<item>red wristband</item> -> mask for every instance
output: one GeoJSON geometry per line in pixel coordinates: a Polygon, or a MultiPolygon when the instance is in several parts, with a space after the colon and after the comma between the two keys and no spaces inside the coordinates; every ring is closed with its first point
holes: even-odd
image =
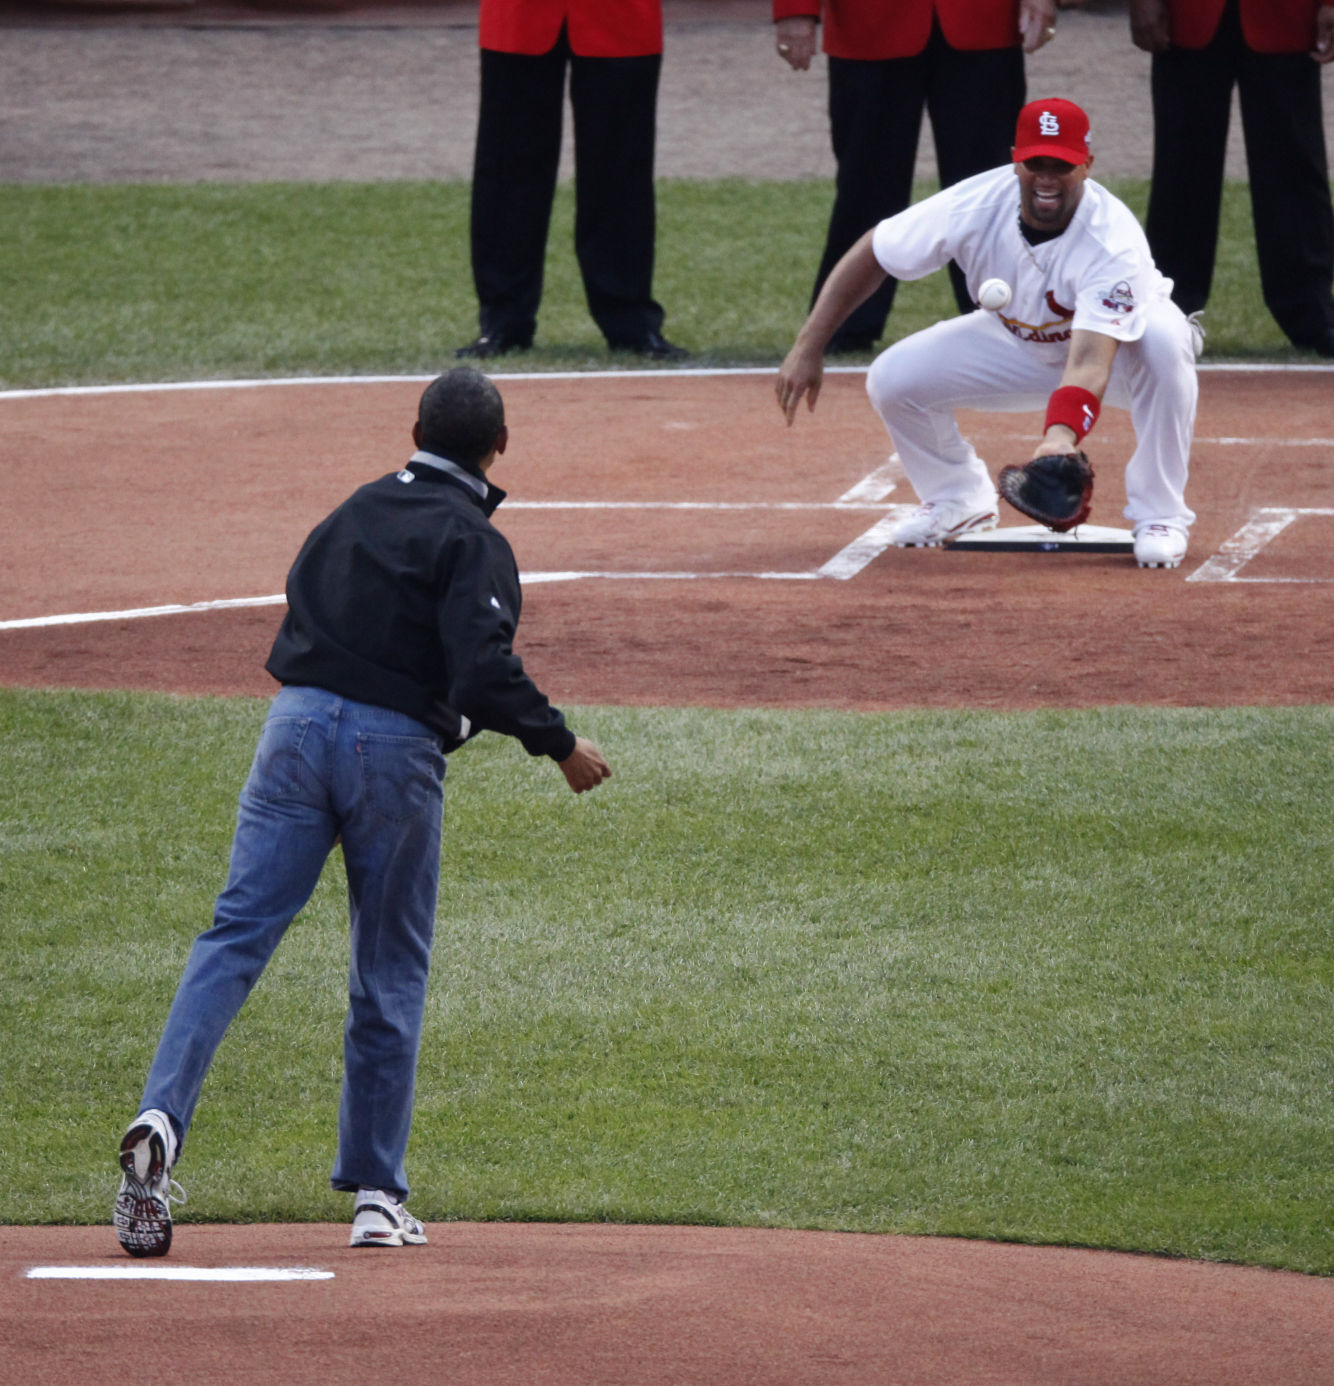
{"type": "Polygon", "coordinates": [[[1076,441],[1080,441],[1090,432],[1097,420],[1100,410],[1100,399],[1091,392],[1079,386],[1063,386],[1056,389],[1050,397],[1043,431],[1056,423],[1070,428],[1075,435],[1076,441]]]}

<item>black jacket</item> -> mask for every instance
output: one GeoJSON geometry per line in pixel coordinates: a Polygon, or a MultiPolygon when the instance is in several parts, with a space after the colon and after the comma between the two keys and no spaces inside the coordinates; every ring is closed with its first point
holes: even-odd
{"type": "Polygon", "coordinates": [[[515,736],[531,754],[564,759],[574,750],[575,736],[525,672],[512,646],[522,603],[513,550],[488,518],[506,494],[451,462],[419,451],[404,470],[362,486],[309,534],[287,578],[288,609],[265,668],[283,684],[316,686],[351,699],[400,711],[432,727],[450,751],[482,729],[515,736]]]}

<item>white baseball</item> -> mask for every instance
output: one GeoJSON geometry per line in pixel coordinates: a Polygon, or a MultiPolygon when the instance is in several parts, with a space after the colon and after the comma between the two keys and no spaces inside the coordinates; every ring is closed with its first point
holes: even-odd
{"type": "Polygon", "coordinates": [[[979,290],[978,301],[980,306],[989,311],[1001,311],[1011,302],[1012,290],[1003,279],[993,278],[984,282],[979,290]]]}

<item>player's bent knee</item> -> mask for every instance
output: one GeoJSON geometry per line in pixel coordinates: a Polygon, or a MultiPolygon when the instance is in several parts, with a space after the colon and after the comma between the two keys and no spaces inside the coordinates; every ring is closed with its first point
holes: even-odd
{"type": "Polygon", "coordinates": [[[875,359],[868,370],[866,378],[866,389],[873,407],[882,415],[897,408],[918,407],[922,402],[919,398],[931,374],[922,370],[919,352],[912,351],[912,339],[908,338],[890,347],[875,359]]]}

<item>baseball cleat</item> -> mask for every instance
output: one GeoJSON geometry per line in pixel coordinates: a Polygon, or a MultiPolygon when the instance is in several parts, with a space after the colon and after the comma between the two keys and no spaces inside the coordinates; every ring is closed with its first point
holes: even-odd
{"type": "Polygon", "coordinates": [[[948,543],[966,533],[994,529],[999,521],[995,499],[984,505],[946,501],[927,502],[899,523],[891,532],[891,543],[898,547],[937,547],[948,543]]]}
{"type": "Polygon", "coordinates": [[[120,1144],[119,1156],[122,1178],[113,1208],[113,1222],[119,1242],[126,1252],[133,1257],[153,1257],[166,1255],[172,1240],[171,1202],[185,1203],[185,1193],[170,1177],[177,1149],[177,1140],[170,1119],[161,1110],[151,1109],[140,1114],[128,1128],[120,1144]]]}
{"type": "Polygon", "coordinates": [[[394,1247],[425,1244],[427,1240],[424,1225],[409,1213],[404,1206],[382,1191],[374,1189],[360,1189],[356,1197],[350,1243],[351,1247],[378,1246],[394,1247]]]}
{"type": "Polygon", "coordinates": [[[1177,568],[1187,552],[1187,534],[1176,526],[1164,523],[1150,523],[1138,527],[1134,533],[1134,554],[1138,566],[1142,568],[1177,568]]]}

